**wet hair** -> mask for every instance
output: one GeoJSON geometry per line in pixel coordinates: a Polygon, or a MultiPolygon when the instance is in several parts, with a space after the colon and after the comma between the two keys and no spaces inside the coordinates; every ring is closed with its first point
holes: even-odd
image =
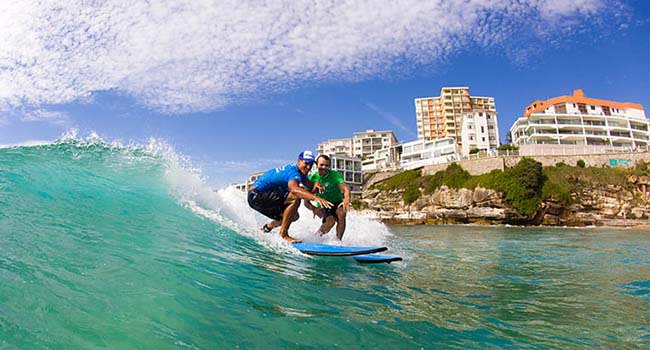
{"type": "Polygon", "coordinates": [[[322,158],[328,161],[328,163],[331,163],[331,160],[329,156],[323,154],[319,155],[316,159],[316,164],[320,158],[322,158]]]}

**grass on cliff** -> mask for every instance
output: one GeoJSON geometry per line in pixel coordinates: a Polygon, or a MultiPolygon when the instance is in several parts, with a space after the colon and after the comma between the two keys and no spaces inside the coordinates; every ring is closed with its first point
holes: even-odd
{"type": "Polygon", "coordinates": [[[643,163],[632,169],[620,168],[605,168],[569,166],[561,163],[556,166],[542,167],[541,163],[529,158],[524,158],[516,165],[503,171],[499,170],[476,176],[471,175],[456,163],[450,164],[447,168],[432,175],[421,175],[421,169],[405,171],[374,185],[373,188],[384,190],[403,190],[403,200],[407,206],[415,201],[423,194],[431,194],[438,188],[444,185],[451,188],[464,188],[473,189],[479,186],[495,190],[504,193],[506,201],[512,205],[519,213],[530,216],[534,214],[542,201],[551,198],[559,201],[566,205],[571,204],[574,200],[572,194],[587,185],[598,188],[610,185],[628,187],[627,178],[630,174],[645,175],[650,174],[650,163],[643,163]]]}

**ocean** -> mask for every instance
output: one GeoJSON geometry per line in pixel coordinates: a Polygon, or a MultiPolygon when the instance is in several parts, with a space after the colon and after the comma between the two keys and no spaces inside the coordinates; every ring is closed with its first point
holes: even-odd
{"type": "MultiPolygon", "coordinates": [[[[361,265],[346,257],[313,257],[299,254],[275,234],[263,234],[257,230],[266,220],[248,208],[244,193],[231,188],[215,191],[206,185],[201,173],[169,147],[154,141],[146,145],[119,145],[97,140],[66,138],[49,144],[0,148],[0,349],[496,349],[573,349],[596,348],[627,349],[650,348],[650,234],[639,230],[456,226],[388,226],[351,212],[344,243],[350,245],[384,245],[405,260],[388,265],[361,265]]],[[[314,233],[320,223],[301,207],[301,219],[291,228],[291,234],[303,240],[334,243],[334,233],[321,238],[314,233]]]]}

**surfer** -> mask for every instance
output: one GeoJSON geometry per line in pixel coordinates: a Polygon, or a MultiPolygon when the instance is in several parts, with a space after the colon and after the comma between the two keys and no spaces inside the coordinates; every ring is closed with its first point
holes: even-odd
{"type": "Polygon", "coordinates": [[[333,205],[327,200],[317,196],[300,187],[300,183],[311,191],[314,185],[307,176],[314,163],[314,157],[311,151],[304,151],[299,154],[296,164],[288,164],[280,168],[268,170],[249,186],[248,201],[250,207],[273,220],[260,229],[265,232],[269,232],[280,225],[280,236],[290,242],[301,242],[287,233],[290,225],[299,218],[298,209],[302,199],[309,201],[315,201],[325,208],[329,208],[333,205]]]}
{"type": "Polygon", "coordinates": [[[335,170],[331,170],[331,159],[326,155],[319,155],[316,161],[317,171],[309,176],[309,180],[316,184],[320,184],[319,188],[323,189],[322,193],[317,194],[319,197],[332,203],[331,207],[314,206],[310,201],[305,201],[305,206],[313,212],[315,216],[322,218],[322,224],[319,229],[320,235],[327,234],[336,222],[336,233],[338,240],[342,239],[346,226],[346,215],[350,205],[350,191],[341,174],[335,170]]]}

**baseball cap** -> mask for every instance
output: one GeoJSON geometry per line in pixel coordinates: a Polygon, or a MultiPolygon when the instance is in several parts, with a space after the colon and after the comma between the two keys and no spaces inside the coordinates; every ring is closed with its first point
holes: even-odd
{"type": "Polygon", "coordinates": [[[315,161],[315,159],[311,151],[307,150],[305,150],[299,154],[298,159],[301,160],[305,161],[307,163],[314,163],[315,161]]]}

